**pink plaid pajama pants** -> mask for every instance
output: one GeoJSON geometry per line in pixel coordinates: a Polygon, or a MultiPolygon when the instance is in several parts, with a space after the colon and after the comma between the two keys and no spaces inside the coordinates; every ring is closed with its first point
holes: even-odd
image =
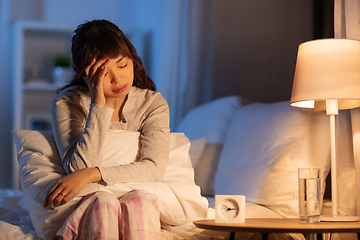
{"type": "Polygon", "coordinates": [[[89,240],[94,239],[109,240],[122,239],[126,240],[155,239],[160,239],[160,232],[161,228],[160,221],[160,214],[157,201],[157,196],[141,190],[133,190],[123,196],[122,198],[118,199],[111,193],[99,191],[84,198],[81,203],[68,218],[60,230],[56,234],[57,238],[62,240],[75,239],[84,239],[89,240]]]}

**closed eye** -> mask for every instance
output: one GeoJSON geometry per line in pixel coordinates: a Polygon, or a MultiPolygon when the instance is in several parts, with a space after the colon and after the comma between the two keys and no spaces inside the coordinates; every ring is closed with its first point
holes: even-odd
{"type": "Polygon", "coordinates": [[[118,64],[124,60],[126,60],[126,62],[124,65],[117,67],[120,68],[125,68],[127,65],[127,61],[128,63],[127,58],[122,57],[117,61],[117,65],[118,64]]]}

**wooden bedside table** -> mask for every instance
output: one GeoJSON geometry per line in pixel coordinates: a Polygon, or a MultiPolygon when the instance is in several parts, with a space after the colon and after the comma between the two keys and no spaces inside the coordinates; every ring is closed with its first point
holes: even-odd
{"type": "Polygon", "coordinates": [[[225,224],[215,223],[215,219],[210,219],[194,221],[194,224],[199,228],[210,230],[226,231],[230,233],[230,240],[233,240],[235,237],[235,232],[258,232],[263,234],[263,239],[267,239],[268,235],[271,233],[303,233],[307,240],[311,234],[328,233],[342,233],[347,232],[360,233],[360,222],[331,222],[309,223],[300,223],[298,218],[247,218],[245,223],[239,224],[225,224]]]}

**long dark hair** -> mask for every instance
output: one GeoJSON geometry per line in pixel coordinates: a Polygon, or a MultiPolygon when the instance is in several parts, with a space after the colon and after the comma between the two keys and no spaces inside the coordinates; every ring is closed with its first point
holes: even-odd
{"type": "Polygon", "coordinates": [[[71,54],[72,53],[73,68],[75,72],[75,76],[73,80],[58,91],[59,92],[68,87],[78,85],[88,87],[83,77],[85,76],[85,70],[91,63],[92,59],[104,59],[109,58],[113,59],[123,55],[133,60],[134,68],[134,77],[133,86],[143,89],[157,90],[153,81],[147,76],[140,58],[139,57],[135,48],[119,28],[114,24],[106,20],[94,20],[85,23],[78,26],[72,38],[71,54]]]}

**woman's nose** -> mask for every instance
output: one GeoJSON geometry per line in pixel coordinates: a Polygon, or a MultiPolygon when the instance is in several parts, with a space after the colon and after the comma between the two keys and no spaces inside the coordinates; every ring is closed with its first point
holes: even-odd
{"type": "Polygon", "coordinates": [[[112,77],[111,79],[111,83],[115,84],[119,82],[119,78],[115,77],[112,77]]]}
{"type": "Polygon", "coordinates": [[[111,83],[114,83],[115,84],[119,82],[120,80],[120,76],[116,75],[118,74],[113,73],[111,74],[110,75],[111,79],[111,83]]]}

